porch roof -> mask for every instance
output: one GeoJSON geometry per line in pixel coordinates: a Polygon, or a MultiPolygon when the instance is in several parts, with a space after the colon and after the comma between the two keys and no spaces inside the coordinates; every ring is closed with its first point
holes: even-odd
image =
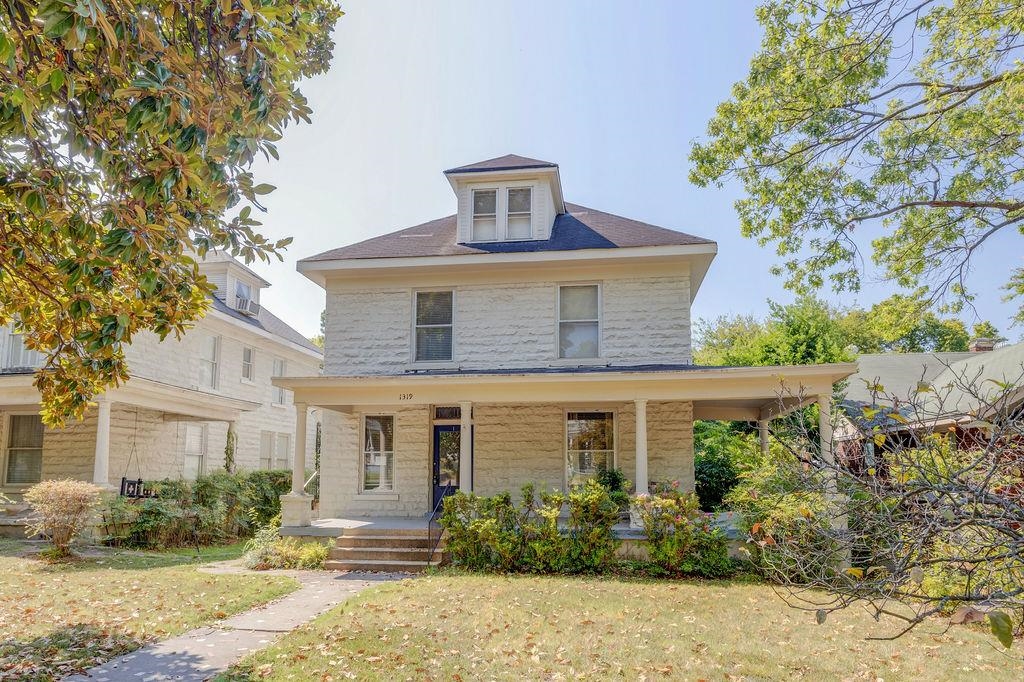
{"type": "MultiPolygon", "coordinates": [[[[113,403],[124,403],[197,420],[212,421],[236,421],[242,412],[254,410],[259,407],[259,403],[177,386],[139,377],[135,377],[118,387],[108,390],[102,397],[113,403]]],[[[0,388],[2,392],[0,399],[0,409],[37,408],[41,399],[39,393],[33,384],[34,374],[0,375],[0,388]]]]}
{"type": "Polygon", "coordinates": [[[671,364],[628,366],[564,366],[506,369],[432,369],[393,375],[282,377],[273,379],[274,384],[294,391],[294,401],[341,411],[356,411],[365,407],[444,404],[460,402],[495,403],[591,403],[642,400],[672,400],[693,401],[695,419],[754,420],[773,418],[810,402],[819,394],[831,394],[833,384],[857,371],[854,363],[763,367],[711,367],[671,364]]]}

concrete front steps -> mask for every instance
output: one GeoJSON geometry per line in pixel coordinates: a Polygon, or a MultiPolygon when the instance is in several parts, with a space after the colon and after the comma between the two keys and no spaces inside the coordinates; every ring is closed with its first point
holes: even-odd
{"type": "Polygon", "coordinates": [[[430,560],[431,542],[427,529],[401,529],[355,528],[342,530],[342,535],[338,536],[325,564],[326,570],[353,571],[401,572],[420,572],[431,566],[440,566],[447,562],[448,558],[442,538],[430,560]]]}

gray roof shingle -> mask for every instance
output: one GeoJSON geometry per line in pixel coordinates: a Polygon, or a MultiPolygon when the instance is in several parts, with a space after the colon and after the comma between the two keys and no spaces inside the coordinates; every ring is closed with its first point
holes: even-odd
{"type": "Polygon", "coordinates": [[[584,249],[619,248],[679,245],[714,244],[712,240],[630,219],[578,205],[566,203],[566,213],[556,216],[550,239],[491,243],[461,244],[457,242],[457,223],[455,215],[449,216],[305,258],[301,262],[355,259],[418,257],[549,251],[567,251],[584,249]]]}
{"type": "Polygon", "coordinates": [[[502,156],[450,169],[443,172],[447,174],[511,170],[545,168],[558,168],[557,164],[549,162],[511,154],[502,156]]]}
{"type": "Polygon", "coordinates": [[[931,353],[896,353],[864,354],[857,356],[858,372],[849,378],[846,393],[846,400],[851,403],[870,404],[874,401],[869,387],[879,384],[884,388],[877,397],[877,403],[889,404],[887,397],[893,396],[903,401],[916,392],[920,381],[929,382],[945,370],[947,366],[976,355],[968,352],[935,352],[931,353]]]}
{"type": "Polygon", "coordinates": [[[310,350],[322,353],[322,349],[315,345],[310,340],[261,305],[258,315],[250,316],[242,314],[218,298],[213,296],[213,307],[220,312],[224,313],[238,320],[310,350]]]}

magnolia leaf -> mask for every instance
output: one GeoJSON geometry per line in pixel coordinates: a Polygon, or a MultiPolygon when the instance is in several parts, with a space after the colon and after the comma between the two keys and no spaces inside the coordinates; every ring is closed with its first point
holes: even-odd
{"type": "Polygon", "coordinates": [[[1013,624],[1011,619],[1006,613],[999,611],[988,612],[988,617],[991,629],[993,633],[1004,647],[1009,648],[1013,645],[1013,624]]]}
{"type": "Polygon", "coordinates": [[[858,580],[863,579],[864,575],[864,570],[860,568],[854,567],[850,567],[845,570],[845,573],[858,580]]]}
{"type": "Polygon", "coordinates": [[[257,195],[265,195],[272,192],[277,188],[273,185],[265,183],[262,183],[257,185],[252,188],[253,193],[257,195]]]}
{"type": "Polygon", "coordinates": [[[985,613],[972,606],[962,606],[955,611],[949,620],[953,624],[970,624],[984,621],[986,617],[985,613]]]}

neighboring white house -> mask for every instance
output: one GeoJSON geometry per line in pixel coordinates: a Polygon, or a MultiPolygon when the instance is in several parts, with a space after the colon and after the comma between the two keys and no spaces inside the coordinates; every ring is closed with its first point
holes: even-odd
{"type": "MultiPolygon", "coordinates": [[[[458,206],[454,215],[303,259],[297,269],[326,290],[325,375],[279,379],[274,384],[294,391],[296,403],[324,410],[319,516],[424,516],[453,488],[488,494],[517,490],[527,482],[560,489],[592,477],[601,465],[621,467],[642,493],[653,482],[677,481],[693,489],[693,419],[751,420],[765,423],[781,412],[818,399],[827,407],[834,382],[856,371],[853,365],[752,368],[697,367],[691,364],[691,306],[718,248],[713,241],[565,202],[557,164],[510,155],[445,171],[458,206]]],[[[309,499],[298,486],[284,501],[285,526],[310,524],[309,499]]],[[[750,296],[738,279],[735,296],[750,296]]],[[[307,410],[299,410],[300,431],[307,410]]]]}
{"type": "MultiPolygon", "coordinates": [[[[169,337],[161,342],[155,334],[141,333],[126,350],[131,380],[99,397],[83,419],[58,430],[44,428],[39,416],[39,395],[33,384],[33,374],[43,357],[25,348],[20,337],[9,328],[0,328],[0,443],[2,447],[2,491],[10,497],[39,480],[69,477],[119,487],[122,477],[151,480],[168,477],[189,479],[223,466],[229,427],[236,436],[234,459],[238,469],[291,468],[296,441],[304,441],[312,450],[313,438],[295,438],[295,410],[290,392],[272,385],[273,376],[308,376],[319,372],[323,354],[315,345],[260,305],[260,290],[270,284],[242,264],[226,256],[210,255],[199,268],[218,289],[209,313],[179,340],[169,337]]],[[[312,435],[316,420],[305,420],[312,435]]]]}

